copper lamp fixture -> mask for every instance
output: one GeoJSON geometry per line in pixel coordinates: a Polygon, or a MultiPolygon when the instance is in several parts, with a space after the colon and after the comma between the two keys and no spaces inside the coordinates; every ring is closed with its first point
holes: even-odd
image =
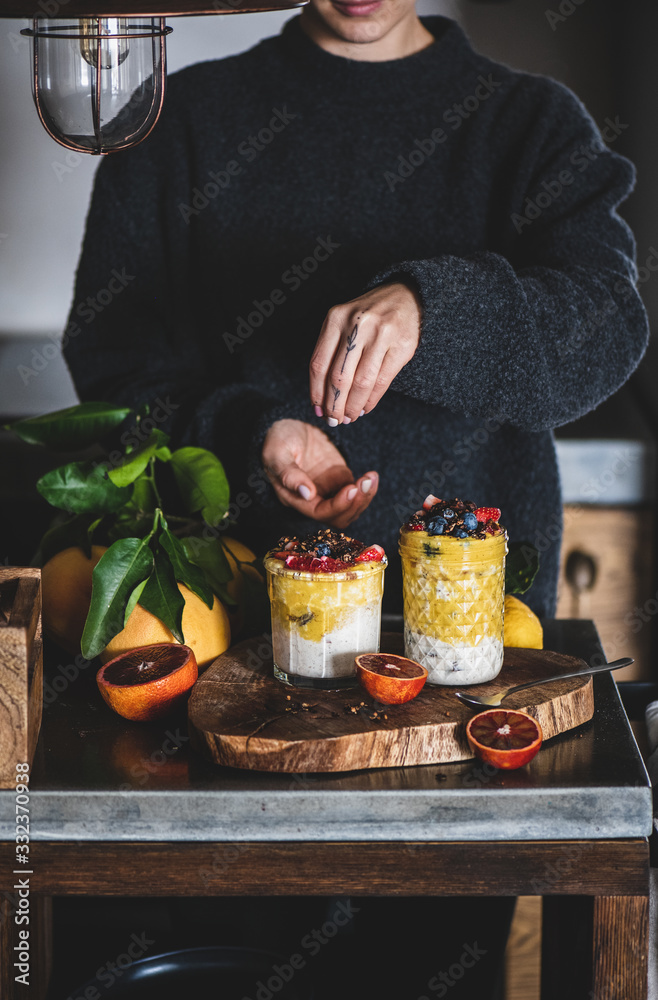
{"type": "Polygon", "coordinates": [[[20,33],[30,37],[33,68],[33,96],[39,117],[49,136],[68,149],[99,155],[126,149],[136,145],[151,132],[161,112],[165,94],[166,68],[166,36],[173,30],[164,23],[167,16],[245,13],[292,9],[304,5],[308,0],[176,0],[171,4],[164,0],[9,0],[1,5],[0,17],[30,18],[33,25],[20,33]]]}

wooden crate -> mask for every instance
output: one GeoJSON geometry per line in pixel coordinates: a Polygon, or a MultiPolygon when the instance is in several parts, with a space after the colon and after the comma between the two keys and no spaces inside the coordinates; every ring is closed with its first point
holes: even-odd
{"type": "Polygon", "coordinates": [[[656,626],[658,611],[658,596],[655,583],[653,517],[651,508],[608,507],[591,505],[565,505],[557,618],[582,618],[594,620],[600,635],[603,648],[609,660],[629,655],[635,659],[634,664],[615,673],[616,680],[650,680],[655,676],[651,658],[652,636],[656,626]],[[595,569],[593,585],[579,592],[567,578],[567,562],[574,553],[580,553],[595,569]]]}
{"type": "Polygon", "coordinates": [[[0,788],[15,787],[16,763],[32,763],[41,722],[43,699],[43,669],[41,623],[41,573],[40,569],[3,567],[0,570],[0,788]]]}

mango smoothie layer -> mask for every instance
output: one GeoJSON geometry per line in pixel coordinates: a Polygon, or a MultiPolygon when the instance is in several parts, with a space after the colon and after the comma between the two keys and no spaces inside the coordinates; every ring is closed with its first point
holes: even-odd
{"type": "Polygon", "coordinates": [[[485,682],[496,676],[502,665],[505,555],[507,551],[507,534],[492,516],[480,521],[483,512],[500,515],[496,508],[478,508],[469,501],[442,501],[430,496],[427,508],[401,527],[399,549],[402,561],[405,639],[405,655],[428,668],[428,683],[456,685],[485,682]]]}
{"type": "Polygon", "coordinates": [[[380,546],[368,547],[339,533],[327,529],[307,539],[284,539],[265,558],[271,607],[275,674],[287,681],[295,676],[327,680],[352,677],[355,673],[354,657],[361,652],[378,651],[384,571],[387,562],[380,546]]]}

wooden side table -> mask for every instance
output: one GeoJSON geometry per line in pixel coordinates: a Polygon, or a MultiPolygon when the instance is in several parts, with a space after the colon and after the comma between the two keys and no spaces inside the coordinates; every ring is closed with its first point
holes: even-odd
{"type": "MultiPolygon", "coordinates": [[[[68,664],[49,663],[44,721],[31,784],[30,900],[38,920],[31,943],[34,996],[42,997],[48,962],[48,898],[57,895],[157,896],[362,895],[381,896],[540,895],[544,897],[542,999],[547,1000],[647,1000],[649,837],[652,823],[651,788],[611,676],[596,679],[596,714],[590,723],[550,741],[526,770],[489,773],[477,762],[332,775],[275,775],[216,769],[189,752],[183,723],[140,727],[111,716],[100,703],[93,681],[93,667],[79,669],[66,686],[53,684],[68,664]]],[[[15,859],[13,798],[7,791],[0,794],[0,888],[5,891],[0,932],[0,1000],[25,994],[13,982],[10,965],[16,930],[12,917],[15,859]]],[[[590,622],[547,622],[546,646],[588,659],[601,653],[595,630],[590,622]]]]}

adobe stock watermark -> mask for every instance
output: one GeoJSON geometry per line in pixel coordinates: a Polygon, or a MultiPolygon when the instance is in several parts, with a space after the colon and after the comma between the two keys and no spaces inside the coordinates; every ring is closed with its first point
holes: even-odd
{"type": "Polygon", "coordinates": [[[393,504],[393,508],[398,519],[404,523],[416,510],[421,509],[424,499],[431,493],[440,497],[445,484],[457,473],[459,464],[466,464],[484,447],[488,445],[492,436],[500,430],[504,422],[502,416],[496,415],[483,420],[482,424],[453,443],[452,450],[452,458],[446,458],[437,469],[426,469],[423,473],[423,482],[417,487],[413,487],[393,504]]]}
{"type": "MultiPolygon", "coordinates": [[[[581,517],[591,504],[600,503],[608,490],[638,462],[639,454],[628,449],[621,447],[615,450],[612,461],[599,475],[590,477],[580,486],[580,494],[585,502],[567,505],[563,516],[561,511],[555,512],[550,519],[537,528],[531,543],[540,554],[546,553],[552,546],[561,542],[565,528],[581,517]]],[[[531,553],[522,548],[521,552],[529,558],[531,553]]]]}
{"type": "MultiPolygon", "coordinates": [[[[255,308],[245,316],[238,316],[234,333],[223,332],[223,341],[231,354],[245,341],[269,318],[274,314],[276,308],[284,304],[289,296],[277,285],[263,300],[253,299],[252,303],[255,308]]],[[[311,253],[299,263],[294,263],[280,275],[280,283],[291,292],[297,291],[318,269],[321,263],[325,262],[342,245],[332,240],[331,236],[316,237],[316,244],[311,253]]]]}
{"type": "MultiPolygon", "coordinates": [[[[245,168],[238,158],[231,158],[225,164],[223,169],[208,172],[208,179],[204,185],[193,189],[190,203],[179,202],[178,209],[184,222],[189,225],[191,219],[197,216],[231,184],[233,178],[241,175],[245,168]]],[[[272,115],[267,125],[260,128],[254,135],[250,135],[238,145],[236,152],[247,164],[253,162],[260,154],[298,115],[289,111],[285,104],[282,108],[271,108],[272,115]]]]}
{"type": "MultiPolygon", "coordinates": [[[[543,181],[534,197],[526,196],[523,214],[513,212],[510,218],[518,235],[527,227],[539,219],[547,209],[551,207],[576,180],[578,175],[584,173],[595,160],[606,151],[594,143],[580,145],[569,157],[569,162],[575,171],[565,167],[550,178],[543,181]]],[[[610,147],[630,126],[624,123],[616,116],[614,120],[608,117],[600,130],[603,141],[610,147]]]]}
{"type": "Polygon", "coordinates": [[[137,786],[144,786],[148,781],[150,776],[158,772],[163,765],[180,750],[183,745],[189,741],[189,737],[176,728],[175,732],[168,730],[164,733],[165,737],[160,747],[153,751],[148,757],[144,757],[130,768],[130,775],[136,783],[124,782],[119,787],[119,791],[131,791],[137,786]]]}
{"type": "MultiPolygon", "coordinates": [[[[155,942],[153,939],[148,938],[145,932],[138,934],[133,932],[124,951],[111,960],[104,963],[95,973],[95,980],[102,989],[96,987],[96,985],[91,985],[86,988],[84,994],[84,1000],[100,1000],[105,995],[133,964],[137,960],[143,957],[155,942]]],[[[83,1000],[82,996],[70,994],[66,1000],[83,1000]]]]}
{"type": "MultiPolygon", "coordinates": [[[[436,126],[426,138],[414,139],[414,147],[404,156],[398,156],[398,165],[395,171],[385,171],[383,177],[390,191],[394,191],[397,185],[402,183],[407,179],[435,152],[436,148],[447,141],[449,134],[442,126],[436,126]]],[[[477,85],[472,94],[466,96],[461,103],[455,103],[443,113],[442,120],[453,132],[457,131],[502,84],[502,81],[495,81],[492,74],[485,78],[481,74],[477,79],[477,85]]]]}
{"type": "Polygon", "coordinates": [[[272,965],[271,976],[256,983],[252,994],[243,996],[242,1000],[273,1000],[295,976],[300,971],[307,965],[308,959],[306,955],[314,957],[345,927],[352,921],[354,914],[360,912],[360,908],[355,906],[351,899],[338,901],[331,917],[318,928],[314,928],[300,940],[300,950],[290,955],[287,962],[272,965]]]}
{"type": "MultiPolygon", "coordinates": [[[[440,971],[428,981],[427,988],[434,998],[441,998],[446,996],[451,988],[466,975],[467,971],[472,968],[487,954],[487,950],[479,947],[477,941],[470,944],[464,943],[462,946],[463,950],[459,960],[449,966],[447,971],[440,971]]],[[[429,996],[423,994],[417,1000],[432,1000],[429,996]]]]}
{"type": "MultiPolygon", "coordinates": [[[[69,0],[39,0],[30,18],[32,20],[47,17],[53,18],[57,16],[63,7],[69,3],[69,0]]],[[[27,37],[15,32],[10,32],[7,36],[15,54],[29,45],[29,41],[27,37]]]]}
{"type": "MultiPolygon", "coordinates": [[[[129,98],[113,118],[113,128],[122,123],[129,114],[142,107],[148,111],[153,102],[153,86],[144,85],[134,91],[129,98]]],[[[89,153],[81,153],[69,149],[64,156],[63,160],[53,159],[51,163],[51,167],[59,183],[63,182],[65,177],[72,173],[85,162],[92,164],[95,158],[90,157],[89,153]]]]}
{"type": "MultiPolygon", "coordinates": [[[[135,280],[135,276],[127,273],[127,269],[124,267],[120,270],[116,268],[112,269],[107,285],[77,304],[72,312],[88,325],[113,302],[116,297],[121,294],[130,283],[135,280]]],[[[31,365],[17,365],[17,371],[24,385],[45,370],[50,362],[61,353],[71,339],[80,335],[84,330],[73,318],[68,324],[60,340],[52,336],[52,343],[45,345],[42,349],[33,348],[31,352],[31,365]]]]}
{"type": "Polygon", "coordinates": [[[562,0],[556,11],[550,8],[548,8],[543,12],[552,30],[556,31],[558,26],[566,21],[577,12],[577,10],[587,2],[587,0],[562,0]]]}
{"type": "MultiPolygon", "coordinates": [[[[575,328],[569,332],[565,339],[558,344],[558,353],[561,361],[581,348],[600,330],[605,326],[608,320],[619,312],[620,306],[618,299],[609,297],[603,305],[589,313],[585,319],[575,328]]],[[[642,265],[638,266],[637,279],[634,285],[629,279],[617,278],[614,287],[614,291],[624,304],[633,298],[640,287],[650,281],[652,277],[658,270],[658,250],[650,246],[649,254],[642,265]]]]}

